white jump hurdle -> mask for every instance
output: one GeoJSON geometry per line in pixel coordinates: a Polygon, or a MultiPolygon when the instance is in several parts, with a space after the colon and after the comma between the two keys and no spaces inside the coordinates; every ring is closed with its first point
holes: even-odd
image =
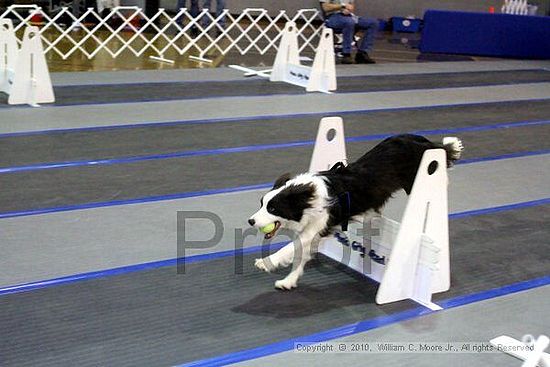
{"type": "MultiPolygon", "coordinates": [[[[450,263],[448,225],[448,215],[446,153],[443,149],[433,149],[425,152],[421,161],[409,199],[400,223],[383,216],[372,219],[371,226],[379,229],[379,235],[370,239],[351,243],[333,238],[324,240],[319,247],[319,252],[359,272],[380,283],[376,298],[378,305],[407,299],[411,299],[433,310],[442,309],[431,301],[432,294],[447,291],[450,287],[450,263]]],[[[321,120],[309,171],[314,172],[327,169],[339,162],[347,162],[344,131],[342,119],[338,117],[329,117],[321,120]]]]}
{"type": "Polygon", "coordinates": [[[0,25],[0,91],[9,95],[8,100],[8,104],[14,105],[21,104],[28,104],[32,106],[37,106],[41,103],[53,103],[55,99],[48,68],[45,58],[39,32],[37,27],[26,27],[20,50],[19,51],[13,25],[10,19],[2,19],[0,25]]]}
{"type": "Polygon", "coordinates": [[[245,72],[245,76],[251,76],[255,75],[268,78],[272,81],[280,81],[303,87],[309,92],[315,91],[329,93],[337,89],[335,59],[333,43],[333,33],[331,29],[327,28],[323,28],[320,40],[312,66],[301,65],[298,44],[297,28],[295,22],[289,21],[285,25],[273,67],[269,70],[257,71],[236,65],[229,65],[229,67],[245,72]]]}
{"type": "Polygon", "coordinates": [[[14,73],[19,51],[12,21],[11,19],[0,19],[0,91],[9,94],[12,86],[14,73]]]}

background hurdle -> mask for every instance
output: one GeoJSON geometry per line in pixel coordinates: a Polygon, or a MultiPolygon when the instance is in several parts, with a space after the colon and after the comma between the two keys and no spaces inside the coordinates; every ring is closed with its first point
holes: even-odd
{"type": "Polygon", "coordinates": [[[332,30],[324,27],[322,33],[313,63],[311,67],[301,64],[300,60],[298,44],[297,27],[294,22],[288,21],[282,33],[281,40],[273,66],[271,70],[258,71],[237,65],[230,65],[228,67],[245,72],[244,77],[254,75],[268,78],[274,82],[280,81],[306,88],[306,91],[310,92],[317,91],[325,93],[330,93],[337,88],[336,72],[332,30]]]}
{"type": "Polygon", "coordinates": [[[19,51],[16,38],[11,19],[0,19],[0,91],[9,94],[11,90],[13,81],[13,77],[19,51]]]}
{"type": "Polygon", "coordinates": [[[55,99],[48,68],[45,58],[41,40],[39,34],[38,28],[33,26],[25,28],[21,49],[18,49],[15,32],[10,20],[0,20],[0,61],[0,72],[2,76],[0,80],[1,91],[9,95],[8,100],[8,104],[28,104],[32,106],[38,106],[39,103],[53,103],[55,99]]]}

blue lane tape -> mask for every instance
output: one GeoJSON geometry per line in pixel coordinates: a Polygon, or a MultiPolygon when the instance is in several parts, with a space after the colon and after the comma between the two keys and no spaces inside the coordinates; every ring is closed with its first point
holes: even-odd
{"type": "Polygon", "coordinates": [[[375,318],[339,327],[321,332],[301,337],[289,339],[266,345],[210,358],[191,362],[180,365],[179,367],[202,367],[223,366],[288,351],[293,350],[296,343],[317,343],[347,336],[403,321],[430,313],[429,309],[422,307],[418,307],[409,310],[385,316],[375,318]]]}
{"type": "Polygon", "coordinates": [[[35,209],[24,211],[17,211],[0,213],[0,219],[11,218],[25,216],[45,214],[69,211],[115,206],[140,204],[144,203],[171,200],[190,198],[195,197],[215,195],[264,189],[272,187],[273,183],[264,183],[262,184],[248,185],[229,188],[216,189],[192,192],[179,193],[167,195],[152,196],[126,200],[122,200],[102,202],[82,204],[70,206],[43,208],[35,209]]]}
{"type": "Polygon", "coordinates": [[[38,165],[34,165],[10,167],[6,167],[0,168],[0,174],[50,169],[75,167],[82,166],[89,166],[108,165],[134,163],[142,161],[159,160],[200,156],[217,155],[245,152],[250,152],[263,150],[288,148],[312,145],[314,142],[305,141],[301,142],[296,142],[277,144],[258,145],[224,148],[201,150],[177,152],[165,154],[143,156],[131,157],[125,157],[113,159],[92,160],[84,161],[75,161],[57,162],[38,165]]]}
{"type": "MultiPolygon", "coordinates": [[[[248,152],[277,149],[283,149],[314,145],[314,140],[307,141],[298,141],[285,143],[254,145],[224,148],[184,151],[162,154],[139,156],[131,156],[112,159],[85,160],[77,161],[68,161],[31,165],[7,167],[0,168],[0,174],[50,169],[68,168],[72,167],[105,165],[124,164],[133,163],[142,161],[159,160],[199,156],[218,155],[248,152]]],[[[535,121],[511,122],[489,125],[446,129],[424,130],[411,131],[410,134],[428,135],[451,134],[463,132],[475,132],[524,127],[550,124],[550,120],[535,121]]],[[[346,138],[346,142],[361,142],[385,139],[396,133],[384,133],[346,138]]]]}
{"type": "Polygon", "coordinates": [[[227,257],[231,257],[238,253],[246,255],[260,252],[268,247],[271,250],[275,251],[281,248],[289,242],[279,242],[267,245],[263,245],[247,247],[240,249],[229,250],[204,254],[188,256],[184,258],[178,258],[133,265],[125,266],[117,268],[78,274],[62,277],[36,282],[32,282],[23,284],[4,287],[0,288],[0,296],[56,286],[100,278],[156,269],[164,267],[177,265],[179,261],[183,261],[187,264],[214,260],[227,257]]]}
{"type": "MultiPolygon", "coordinates": [[[[182,364],[178,367],[201,367],[222,366],[267,356],[283,352],[289,351],[294,349],[296,343],[316,343],[340,338],[349,336],[396,323],[441,311],[433,311],[423,307],[417,307],[412,309],[398,313],[366,320],[317,333],[281,341],[275,343],[205,359],[182,364]]],[[[438,302],[444,309],[448,309],[523,291],[543,286],[550,285],[550,276],[546,276],[539,278],[517,283],[469,295],[456,297],[438,302]]]]}
{"type": "MultiPolygon", "coordinates": [[[[492,161],[509,159],[516,158],[533,156],[540,155],[549,154],[550,150],[540,150],[538,151],[522,152],[506,154],[493,157],[492,161]]],[[[474,163],[483,162],[487,160],[482,157],[478,158],[474,158],[461,160],[456,164],[470,164],[474,163]]]]}
{"type": "MultiPolygon", "coordinates": [[[[0,295],[15,293],[58,285],[97,278],[110,276],[175,265],[179,259],[169,259],[166,260],[128,266],[105,270],[74,275],[53,279],[38,282],[34,282],[0,288],[0,295]]],[[[467,211],[450,214],[448,219],[454,219],[488,214],[542,205],[546,204],[550,204],[550,197],[538,200],[530,201],[476,210],[467,211]]],[[[228,250],[224,251],[191,256],[185,258],[186,263],[192,263],[217,259],[234,255],[237,250],[228,250]]],[[[263,245],[244,248],[241,250],[243,254],[250,254],[259,252],[266,247],[263,245]]],[[[279,242],[270,245],[270,248],[275,250],[280,248],[288,242],[279,242]]]]}
{"type": "Polygon", "coordinates": [[[550,285],[550,275],[526,281],[520,282],[489,290],[467,295],[460,296],[437,302],[442,308],[447,309],[458,307],[492,298],[503,296],[514,293],[544,286],[550,285]]]}
{"type": "MultiPolygon", "coordinates": [[[[223,99],[235,100],[236,99],[244,99],[262,97],[290,97],[302,95],[306,95],[306,91],[296,87],[296,93],[274,93],[267,91],[253,95],[218,95],[220,96],[213,95],[209,97],[201,96],[196,96],[184,98],[178,97],[171,97],[155,99],[156,98],[148,98],[136,100],[122,100],[114,102],[110,100],[95,102],[69,103],[57,103],[40,105],[44,109],[50,109],[62,107],[98,106],[107,105],[131,105],[147,103],[162,102],[170,102],[199,101],[211,101],[223,99]]],[[[15,105],[12,107],[4,107],[2,108],[17,109],[23,109],[28,107],[21,105],[15,105]]],[[[342,94],[352,94],[369,93],[364,91],[355,92],[339,93],[342,94]]],[[[490,84],[488,85],[476,85],[475,87],[491,86],[495,84],[490,84]]],[[[534,81],[528,83],[544,83],[544,81],[534,81]]]]}
{"type": "MultiPolygon", "coordinates": [[[[41,208],[22,211],[0,212],[0,219],[11,218],[25,216],[45,214],[60,212],[115,206],[139,204],[144,203],[189,198],[203,196],[207,196],[219,194],[232,193],[256,190],[267,189],[271,187],[273,183],[261,183],[263,184],[247,185],[229,188],[215,189],[192,192],[178,193],[167,195],[144,197],[132,199],[91,203],[67,206],[59,207],[41,208]]],[[[474,160],[456,162],[460,164],[475,163],[514,158],[542,155],[550,154],[550,150],[543,150],[539,151],[535,151],[519,153],[511,155],[497,156],[477,158],[474,160]]]]}
{"type": "MultiPolygon", "coordinates": [[[[194,80],[169,80],[157,81],[153,80],[147,81],[130,81],[120,82],[100,83],[96,84],[96,83],[85,82],[82,84],[60,84],[58,85],[54,83],[54,88],[72,88],[101,87],[134,86],[132,87],[141,86],[147,87],[154,84],[161,85],[169,84],[176,85],[181,85],[184,87],[194,84],[219,83],[229,83],[227,82],[242,84],[246,84],[255,79],[244,79],[241,77],[234,77],[227,79],[216,79],[194,80]]],[[[522,72],[533,72],[548,71],[544,68],[534,68],[530,69],[512,69],[499,71],[495,70],[489,72],[511,72],[515,71],[522,72]]],[[[372,78],[372,76],[366,75],[360,75],[358,76],[342,76],[341,79],[365,79],[372,78]]],[[[418,75],[431,75],[435,74],[439,75],[448,73],[442,72],[435,72],[431,73],[417,74],[418,75]]],[[[466,71],[465,73],[479,73],[479,71],[466,71]]]]}
{"type": "MultiPolygon", "coordinates": [[[[152,98],[148,99],[119,101],[118,102],[108,101],[94,102],[70,103],[58,103],[50,105],[42,105],[43,108],[69,107],[74,106],[98,106],[110,104],[127,105],[139,104],[155,102],[184,101],[200,100],[209,101],[224,99],[238,99],[264,97],[289,97],[303,95],[307,94],[304,90],[296,88],[296,91],[291,91],[284,93],[272,93],[267,91],[253,95],[234,95],[226,96],[222,95],[207,97],[191,97],[185,98],[175,97],[171,97],[159,99],[152,98]]],[[[436,91],[439,89],[447,89],[455,87],[429,88],[408,86],[399,88],[368,91],[361,91],[335,92],[339,95],[348,95],[372,93],[377,93],[422,90],[429,90],[436,91]]],[[[475,85],[464,86],[459,88],[471,88],[497,86],[504,85],[508,83],[494,83],[489,82],[475,85]]],[[[530,84],[541,84],[549,82],[545,80],[534,80],[532,81],[515,83],[515,85],[530,84]]],[[[15,109],[26,108],[23,106],[9,107],[15,109]]],[[[356,78],[354,77],[340,77],[343,78],[356,78]]]]}
{"type": "MultiPolygon", "coordinates": [[[[214,357],[182,364],[181,367],[216,366],[221,366],[253,359],[291,350],[295,347],[295,343],[315,343],[344,337],[436,312],[424,307],[418,307],[401,312],[362,321],[313,334],[281,341],[271,344],[214,357]]],[[[0,295],[4,295],[54,286],[102,277],[110,276],[176,265],[178,258],[168,260],[136,265],[114,269],[65,277],[39,282],[4,288],[0,289],[0,295]]],[[[538,278],[468,295],[460,296],[438,302],[444,309],[448,309],[547,285],[550,285],[550,276],[538,278]]],[[[550,198],[540,200],[460,213],[456,213],[453,218],[491,213],[498,211],[516,209],[522,207],[545,204],[550,202],[550,198]]],[[[229,250],[221,252],[192,256],[185,258],[186,263],[192,263],[232,256],[236,251],[229,250]]],[[[243,254],[251,254],[261,251],[264,246],[255,246],[242,249],[243,254]]],[[[271,250],[277,250],[287,243],[271,244],[271,250]]]]}
{"type": "Polygon", "coordinates": [[[511,204],[494,207],[487,208],[454,213],[450,214],[449,217],[451,219],[455,219],[473,216],[489,214],[495,213],[499,212],[532,207],[541,205],[550,204],[550,198],[544,198],[542,199],[534,200],[530,201],[511,204]]]}
{"type": "MultiPolygon", "coordinates": [[[[215,124],[220,123],[243,122],[258,120],[269,120],[276,119],[324,116],[362,114],[397,111],[428,110],[453,107],[508,104],[510,101],[495,101],[491,102],[484,102],[445,104],[429,106],[405,107],[397,107],[376,109],[350,110],[318,112],[309,112],[289,114],[271,115],[264,115],[240,117],[219,118],[176,121],[154,122],[149,122],[119,125],[115,125],[84,127],[60,129],[54,129],[20,132],[4,133],[0,134],[0,138],[9,137],[37,135],[44,135],[77,132],[86,132],[108,130],[128,129],[152,127],[156,127],[186,125],[215,124]]],[[[537,102],[548,101],[550,98],[534,98],[516,101],[519,102],[537,102]]]]}
{"type": "MultiPolygon", "coordinates": [[[[183,87],[187,87],[191,84],[220,83],[234,82],[237,83],[246,83],[248,81],[238,77],[234,77],[236,78],[224,79],[189,80],[182,80],[142,81],[134,81],[118,82],[114,81],[107,83],[93,83],[93,80],[82,84],[54,84],[54,88],[78,88],[101,87],[116,87],[121,86],[136,87],[140,86],[147,87],[155,84],[160,85],[169,84],[176,85],[180,85],[183,87]]],[[[522,71],[539,71],[543,69],[522,69],[522,71]]]]}

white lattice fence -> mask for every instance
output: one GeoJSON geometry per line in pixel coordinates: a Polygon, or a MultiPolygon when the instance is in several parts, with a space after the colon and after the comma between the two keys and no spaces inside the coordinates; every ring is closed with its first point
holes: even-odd
{"type": "Polygon", "coordinates": [[[115,58],[127,51],[138,57],[146,54],[163,60],[168,52],[182,55],[189,53],[196,54],[195,59],[206,60],[207,55],[216,53],[224,55],[233,49],[244,55],[253,51],[262,55],[271,50],[276,50],[284,23],[290,19],[299,25],[298,34],[300,45],[300,51],[307,50],[315,51],[321,31],[320,23],[315,21],[320,19],[319,11],[315,9],[303,9],[290,16],[283,10],[273,17],[264,9],[245,9],[238,15],[231,14],[226,10],[217,17],[204,10],[194,18],[186,8],[180,9],[174,16],[161,9],[153,16],[149,18],[139,7],[114,7],[103,18],[91,7],[79,16],[75,16],[70,8],[63,7],[50,15],[39,7],[34,5],[15,5],[8,8],[0,17],[14,19],[16,34],[22,34],[22,28],[41,19],[40,33],[46,53],[54,53],[65,59],[79,53],[90,59],[103,51],[115,58]],[[225,22],[224,28],[220,24],[222,18],[225,22]]]}

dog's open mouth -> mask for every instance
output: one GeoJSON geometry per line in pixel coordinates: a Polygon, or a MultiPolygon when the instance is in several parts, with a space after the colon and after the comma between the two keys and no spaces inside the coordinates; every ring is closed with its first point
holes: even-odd
{"type": "Polygon", "coordinates": [[[277,221],[273,224],[275,225],[274,229],[270,232],[265,234],[264,237],[264,239],[271,239],[275,234],[280,227],[281,225],[282,224],[278,221],[277,221]]]}

